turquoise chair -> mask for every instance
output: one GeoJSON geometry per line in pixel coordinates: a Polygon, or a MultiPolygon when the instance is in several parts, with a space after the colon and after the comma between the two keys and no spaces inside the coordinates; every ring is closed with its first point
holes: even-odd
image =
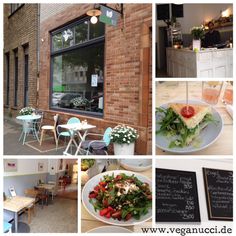
{"type": "MultiPolygon", "coordinates": [[[[59,138],[62,136],[66,138],[71,136],[71,133],[68,131],[63,131],[59,132],[59,130],[60,126],[57,126],[58,141],[59,143],[59,138]]],[[[70,118],[67,122],[67,124],[74,124],[78,123],[78,124],[80,123],[80,119],[75,117],[70,118]]]]}
{"type": "Polygon", "coordinates": [[[111,140],[110,138],[112,130],[112,128],[108,127],[105,131],[103,135],[101,134],[93,133],[89,133],[85,136],[98,136],[103,137],[99,140],[86,140],[82,142],[80,148],[78,149],[77,150],[75,155],[77,155],[79,151],[82,155],[85,151],[86,155],[103,155],[104,153],[107,155],[108,155],[107,151],[111,140]]]}
{"type": "Polygon", "coordinates": [[[3,232],[4,233],[11,233],[12,231],[12,224],[11,224],[4,220],[4,224],[3,229],[4,227],[3,232]]]}

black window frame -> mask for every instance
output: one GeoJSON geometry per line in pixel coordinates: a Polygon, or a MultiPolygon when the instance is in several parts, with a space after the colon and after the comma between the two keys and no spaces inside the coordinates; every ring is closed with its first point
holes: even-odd
{"type": "MultiPolygon", "coordinates": [[[[50,32],[50,78],[49,99],[49,106],[50,110],[66,112],[71,114],[86,115],[92,117],[104,118],[104,106],[105,102],[104,91],[105,77],[105,73],[104,73],[103,90],[103,112],[101,113],[88,111],[76,110],[65,108],[55,108],[52,104],[53,83],[53,58],[57,56],[62,55],[68,52],[70,52],[74,50],[86,47],[92,46],[95,44],[99,44],[103,43],[104,45],[104,57],[103,66],[104,64],[103,73],[104,71],[105,65],[105,24],[104,27],[104,35],[75,45],[65,48],[54,51],[53,50],[53,36],[67,29],[75,26],[85,21],[89,21],[89,17],[85,17],[83,16],[82,18],[76,21],[57,29],[50,32]]],[[[90,28],[88,25],[88,36],[90,35],[89,28],[90,28]]]]}
{"type": "Polygon", "coordinates": [[[15,49],[14,52],[14,107],[17,107],[18,105],[18,87],[19,73],[18,75],[19,67],[18,51],[18,49],[15,49]]]}
{"type": "Polygon", "coordinates": [[[28,49],[28,45],[27,45],[23,47],[24,49],[24,65],[23,63],[24,67],[24,92],[23,99],[24,107],[28,106],[29,102],[29,94],[28,96],[29,88],[29,55],[27,51],[28,49]]]}
{"type": "Polygon", "coordinates": [[[6,75],[5,73],[6,79],[6,101],[5,105],[7,106],[11,105],[9,104],[10,102],[10,52],[6,52],[8,53],[5,53],[5,69],[6,75]]]}

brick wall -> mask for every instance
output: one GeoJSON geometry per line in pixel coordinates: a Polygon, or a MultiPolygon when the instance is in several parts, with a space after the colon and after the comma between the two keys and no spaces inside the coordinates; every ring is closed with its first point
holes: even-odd
{"type": "MultiPolygon", "coordinates": [[[[4,4],[4,54],[9,52],[10,56],[10,100],[8,108],[5,106],[5,111],[12,112],[14,116],[23,106],[24,102],[23,97],[24,99],[24,50],[23,45],[28,44],[29,46],[28,50],[29,60],[29,78],[28,76],[29,84],[29,105],[36,107],[37,101],[37,51],[38,29],[38,4],[25,4],[13,14],[9,17],[10,11],[10,4],[4,4]],[[15,82],[14,54],[13,50],[18,48],[18,94],[17,99],[18,103],[17,107],[14,107],[14,80],[15,82]]],[[[4,66],[4,105],[6,102],[6,66],[4,66]]],[[[4,59],[5,62],[5,56],[4,59]]]]}
{"type": "MultiPolygon", "coordinates": [[[[104,110],[104,117],[101,119],[77,115],[81,119],[86,119],[90,122],[96,125],[101,132],[108,126],[114,126],[119,123],[123,123],[131,125],[139,130],[140,136],[136,146],[136,152],[139,154],[151,154],[151,120],[152,116],[151,109],[151,48],[150,29],[143,30],[144,26],[149,22],[149,27],[151,27],[151,19],[152,9],[151,4],[124,4],[124,18],[119,20],[117,27],[111,26],[106,26],[105,41],[105,69],[104,100],[105,105],[104,110]]],[[[45,21],[41,21],[40,28],[40,69],[39,92],[39,108],[48,111],[46,117],[49,123],[54,112],[49,109],[50,62],[50,31],[63,25],[85,14],[86,11],[93,8],[93,4],[75,4],[54,14],[48,9],[48,17],[44,16],[45,21]]],[[[62,120],[74,115],[61,112],[60,115],[62,120]]],[[[46,6],[54,7],[52,3],[46,6]]],[[[116,6],[111,4],[111,7],[116,6]]]]}

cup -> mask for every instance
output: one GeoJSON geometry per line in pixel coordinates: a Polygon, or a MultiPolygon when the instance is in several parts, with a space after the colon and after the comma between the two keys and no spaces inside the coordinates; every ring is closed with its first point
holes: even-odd
{"type": "Polygon", "coordinates": [[[208,104],[215,105],[217,104],[221,93],[223,82],[217,81],[206,81],[202,82],[202,100],[208,103],[208,104]]]}
{"type": "Polygon", "coordinates": [[[229,81],[227,82],[226,83],[226,84],[223,97],[222,100],[223,103],[232,105],[233,103],[233,81],[229,81]]]}

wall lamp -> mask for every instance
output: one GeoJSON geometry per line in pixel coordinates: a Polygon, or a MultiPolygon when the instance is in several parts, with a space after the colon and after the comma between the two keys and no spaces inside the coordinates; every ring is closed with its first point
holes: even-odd
{"type": "Polygon", "coordinates": [[[116,4],[116,5],[115,9],[108,6],[106,5],[108,4],[94,4],[94,8],[90,10],[87,11],[86,14],[91,17],[90,20],[90,21],[92,24],[96,24],[98,21],[98,16],[100,16],[102,12],[101,13],[100,6],[104,6],[111,9],[112,10],[120,14],[123,19],[123,3],[120,4],[116,4]]]}

